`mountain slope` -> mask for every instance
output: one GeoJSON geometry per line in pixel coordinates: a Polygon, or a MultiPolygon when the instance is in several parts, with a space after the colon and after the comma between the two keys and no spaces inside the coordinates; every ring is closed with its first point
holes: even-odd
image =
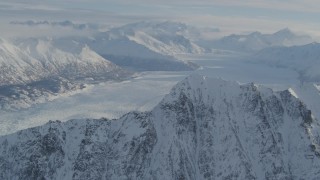
{"type": "Polygon", "coordinates": [[[60,95],[71,94],[86,87],[83,83],[90,83],[98,81],[111,80],[119,80],[130,77],[132,73],[125,70],[105,59],[93,51],[88,46],[72,41],[62,41],[58,39],[40,38],[29,38],[27,39],[20,39],[12,41],[1,39],[0,42],[0,110],[17,110],[30,107],[31,105],[51,100],[60,95]]]}
{"type": "MultiPolygon", "coordinates": [[[[0,77],[1,75],[0,85],[22,84],[40,80],[43,79],[54,76],[58,76],[69,79],[90,78],[110,79],[119,78],[122,76],[127,76],[128,73],[100,56],[91,50],[86,46],[79,47],[77,52],[65,51],[55,46],[53,40],[41,38],[42,39],[29,38],[31,39],[18,40],[13,43],[6,40],[1,40],[0,45],[0,77]]],[[[72,47],[68,48],[72,50],[72,47]]]]}
{"type": "Polygon", "coordinates": [[[102,56],[119,66],[136,71],[170,71],[193,70],[198,68],[199,66],[193,63],[186,61],[178,60],[171,56],[161,54],[153,51],[142,45],[128,39],[127,37],[118,39],[107,39],[99,37],[93,40],[88,40],[82,41],[89,45],[93,49],[102,56]]]}
{"type": "Polygon", "coordinates": [[[195,74],[177,84],[167,96],[150,112],[142,113],[132,112],[117,120],[73,120],[63,123],[57,121],[9,135],[0,138],[0,179],[103,179],[107,178],[112,179],[302,179],[318,179],[320,175],[319,169],[320,159],[320,132],[318,120],[313,118],[310,111],[296,98],[289,91],[275,92],[269,89],[251,84],[243,85],[218,79],[210,79],[195,74]]]}
{"type": "Polygon", "coordinates": [[[319,86],[313,83],[304,83],[299,85],[298,85],[291,88],[291,90],[295,93],[297,97],[305,103],[308,109],[310,109],[313,113],[314,116],[318,119],[320,119],[320,110],[319,112],[320,106],[320,90],[319,86]]]}
{"type": "Polygon", "coordinates": [[[216,49],[220,49],[237,51],[244,52],[253,52],[258,51],[265,48],[276,46],[285,46],[302,45],[310,43],[313,41],[311,37],[307,36],[297,35],[288,29],[283,29],[279,31],[272,34],[263,34],[259,32],[254,32],[247,35],[237,35],[235,34],[221,38],[221,39],[210,41],[205,41],[201,43],[204,47],[216,49]]]}
{"type": "Polygon", "coordinates": [[[97,53],[113,62],[117,65],[135,70],[159,70],[157,71],[166,70],[193,70],[198,68],[199,66],[187,61],[180,60],[174,57],[175,54],[188,53],[202,53],[203,49],[181,34],[180,30],[187,25],[176,23],[154,23],[140,22],[138,23],[130,24],[111,29],[110,31],[98,33],[91,38],[79,38],[75,40],[86,44],[97,53]]]}
{"type": "Polygon", "coordinates": [[[301,46],[283,47],[274,47],[265,49],[260,51],[255,54],[250,58],[253,62],[260,63],[264,63],[273,66],[277,66],[285,68],[289,68],[297,71],[300,75],[301,81],[320,81],[320,43],[312,43],[305,45],[301,46]]]}
{"type": "MultiPolygon", "coordinates": [[[[69,80],[59,77],[49,77],[51,78],[44,79],[37,81],[19,85],[10,85],[0,86],[0,112],[5,111],[12,111],[16,112],[16,110],[20,110],[24,108],[28,108],[35,104],[44,103],[44,102],[53,100],[57,98],[62,95],[71,95],[76,93],[85,88],[86,88],[86,85],[78,82],[73,82],[69,80]]],[[[0,118],[1,121],[6,119],[0,118]]]]}
{"type": "Polygon", "coordinates": [[[184,53],[203,53],[205,49],[203,49],[191,41],[189,38],[194,33],[199,33],[196,29],[187,25],[182,23],[172,22],[166,21],[168,22],[139,22],[125,25],[121,27],[115,28],[110,30],[110,33],[123,36],[127,36],[131,40],[148,48],[155,52],[167,55],[172,55],[184,53]]]}

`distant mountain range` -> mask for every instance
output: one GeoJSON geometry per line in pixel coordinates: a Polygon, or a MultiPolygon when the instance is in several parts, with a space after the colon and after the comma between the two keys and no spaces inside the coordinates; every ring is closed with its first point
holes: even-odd
{"type": "Polygon", "coordinates": [[[219,49],[237,51],[244,52],[248,52],[250,53],[261,50],[265,48],[279,46],[285,46],[302,45],[307,44],[313,42],[312,37],[305,35],[298,35],[292,32],[290,29],[286,28],[272,34],[263,34],[259,32],[254,32],[247,35],[239,35],[235,34],[227,36],[217,40],[201,41],[200,40],[199,44],[209,49],[219,49]]]}
{"type": "Polygon", "coordinates": [[[95,34],[89,38],[84,37],[77,40],[89,45],[90,47],[101,55],[109,55],[114,58],[120,56],[124,58],[123,56],[150,60],[150,56],[159,59],[172,59],[177,54],[184,54],[188,53],[197,54],[212,52],[214,49],[238,51],[251,53],[265,48],[277,46],[284,46],[305,45],[314,41],[309,35],[298,35],[287,28],[278,31],[272,34],[263,34],[259,32],[255,32],[248,34],[234,34],[218,39],[214,39],[214,34],[221,31],[217,28],[200,28],[184,24],[184,23],[168,21],[161,22],[148,22],[144,21],[128,24],[118,27],[110,28],[106,31],[100,32],[98,24],[86,23],[79,24],[68,20],[59,22],[51,21],[38,21],[30,20],[28,21],[14,21],[10,24],[19,25],[26,25],[32,27],[36,27],[40,25],[45,25],[65,27],[71,27],[78,30],[91,29],[96,29],[95,34]],[[209,34],[205,38],[203,34],[209,34]],[[213,37],[210,38],[211,33],[213,37]]]}
{"type": "Polygon", "coordinates": [[[275,92],[270,89],[250,83],[243,85],[218,79],[212,79],[196,75],[192,75],[176,85],[168,95],[150,112],[131,112],[116,120],[101,119],[73,120],[63,123],[57,121],[48,123],[42,126],[23,130],[13,134],[0,137],[0,179],[154,179],[319,179],[320,157],[320,129],[319,122],[299,99],[297,99],[291,90],[275,92]]]}
{"type": "Polygon", "coordinates": [[[199,67],[193,63],[179,60],[174,57],[175,54],[196,53],[203,53],[204,49],[194,43],[182,34],[186,34],[188,28],[185,24],[168,22],[158,23],[140,22],[138,23],[130,24],[115,28],[105,32],[98,33],[91,38],[84,38],[76,40],[86,44],[102,56],[107,58],[111,61],[121,66],[140,71],[145,70],[193,70],[199,67]]]}
{"type": "Polygon", "coordinates": [[[276,66],[285,68],[289,68],[296,71],[300,74],[300,79],[302,82],[307,81],[313,81],[320,82],[320,43],[311,43],[309,44],[300,46],[282,47],[273,47],[264,49],[258,52],[249,58],[252,62],[257,63],[264,63],[271,66],[276,66]]]}

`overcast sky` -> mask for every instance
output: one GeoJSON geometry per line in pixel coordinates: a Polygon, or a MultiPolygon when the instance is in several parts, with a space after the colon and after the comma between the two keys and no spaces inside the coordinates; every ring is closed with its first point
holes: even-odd
{"type": "Polygon", "coordinates": [[[273,32],[280,29],[288,27],[293,30],[309,33],[320,36],[320,25],[319,21],[320,13],[320,1],[316,0],[218,0],[121,0],[1,0],[0,5],[0,32],[9,31],[11,27],[6,27],[5,24],[13,20],[44,20],[55,21],[70,20],[78,22],[92,22],[116,25],[144,20],[168,20],[179,21],[198,26],[218,28],[227,33],[235,33],[255,31],[268,32],[273,32]]]}

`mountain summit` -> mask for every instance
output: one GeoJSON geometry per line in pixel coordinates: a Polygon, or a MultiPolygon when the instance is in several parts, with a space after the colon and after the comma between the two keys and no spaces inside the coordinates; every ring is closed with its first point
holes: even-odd
{"type": "Polygon", "coordinates": [[[192,75],[176,85],[166,97],[150,112],[131,112],[116,120],[73,120],[63,123],[56,121],[37,127],[17,132],[0,138],[0,179],[7,179],[316,179],[320,178],[319,170],[320,166],[320,132],[318,120],[314,119],[311,113],[300,100],[293,96],[290,90],[274,92],[270,89],[259,86],[252,83],[243,85],[218,79],[213,79],[197,75],[192,75]]]}

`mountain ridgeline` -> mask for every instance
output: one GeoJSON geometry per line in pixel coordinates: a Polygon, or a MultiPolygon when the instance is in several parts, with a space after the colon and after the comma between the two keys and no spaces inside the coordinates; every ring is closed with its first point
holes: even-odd
{"type": "Polygon", "coordinates": [[[252,53],[256,52],[265,48],[283,46],[288,47],[286,46],[303,45],[313,42],[312,38],[307,35],[299,35],[293,32],[290,29],[286,28],[271,34],[264,34],[260,32],[253,32],[249,34],[234,34],[215,40],[204,40],[199,42],[201,46],[211,49],[220,49],[236,51],[241,52],[252,53]]]}
{"type": "Polygon", "coordinates": [[[41,80],[51,77],[63,77],[72,80],[90,78],[118,79],[122,77],[127,77],[129,73],[105,59],[93,51],[88,46],[82,45],[77,45],[71,46],[67,49],[56,45],[54,40],[46,38],[30,38],[28,39],[14,41],[2,40],[0,42],[0,74],[2,78],[0,80],[0,85],[7,85],[24,84],[41,80]]]}
{"type": "Polygon", "coordinates": [[[274,92],[270,89],[250,83],[243,85],[218,79],[212,79],[197,75],[192,75],[177,84],[151,112],[131,112],[116,120],[101,119],[73,120],[64,123],[57,121],[53,121],[41,126],[20,131],[0,138],[0,179],[191,179],[320,179],[320,127],[319,122],[299,99],[292,95],[289,90],[274,92]]]}
{"type": "Polygon", "coordinates": [[[87,46],[73,41],[65,44],[58,40],[49,38],[26,38],[28,39],[10,40],[0,39],[0,110],[17,110],[23,108],[27,108],[35,104],[45,102],[59,95],[73,92],[85,88],[85,83],[91,83],[110,80],[122,80],[131,77],[133,73],[114,64],[102,57],[93,51],[87,46]]]}
{"type": "Polygon", "coordinates": [[[191,40],[190,40],[188,35],[191,34],[190,30],[194,30],[197,34],[197,30],[182,23],[168,22],[157,23],[153,22],[138,22],[136,23],[128,24],[119,27],[113,28],[108,31],[95,34],[92,38],[81,38],[76,40],[89,45],[91,48],[102,56],[108,59],[118,65],[136,71],[186,71],[198,69],[200,67],[192,62],[180,60],[175,57],[176,54],[187,54],[185,53],[199,54],[206,51],[191,40]]]}
{"type": "Polygon", "coordinates": [[[272,66],[291,69],[297,72],[299,76],[301,82],[320,82],[320,70],[319,72],[320,64],[320,43],[312,43],[300,46],[282,47],[274,47],[266,48],[254,54],[249,58],[252,62],[257,63],[263,63],[272,66]]]}

